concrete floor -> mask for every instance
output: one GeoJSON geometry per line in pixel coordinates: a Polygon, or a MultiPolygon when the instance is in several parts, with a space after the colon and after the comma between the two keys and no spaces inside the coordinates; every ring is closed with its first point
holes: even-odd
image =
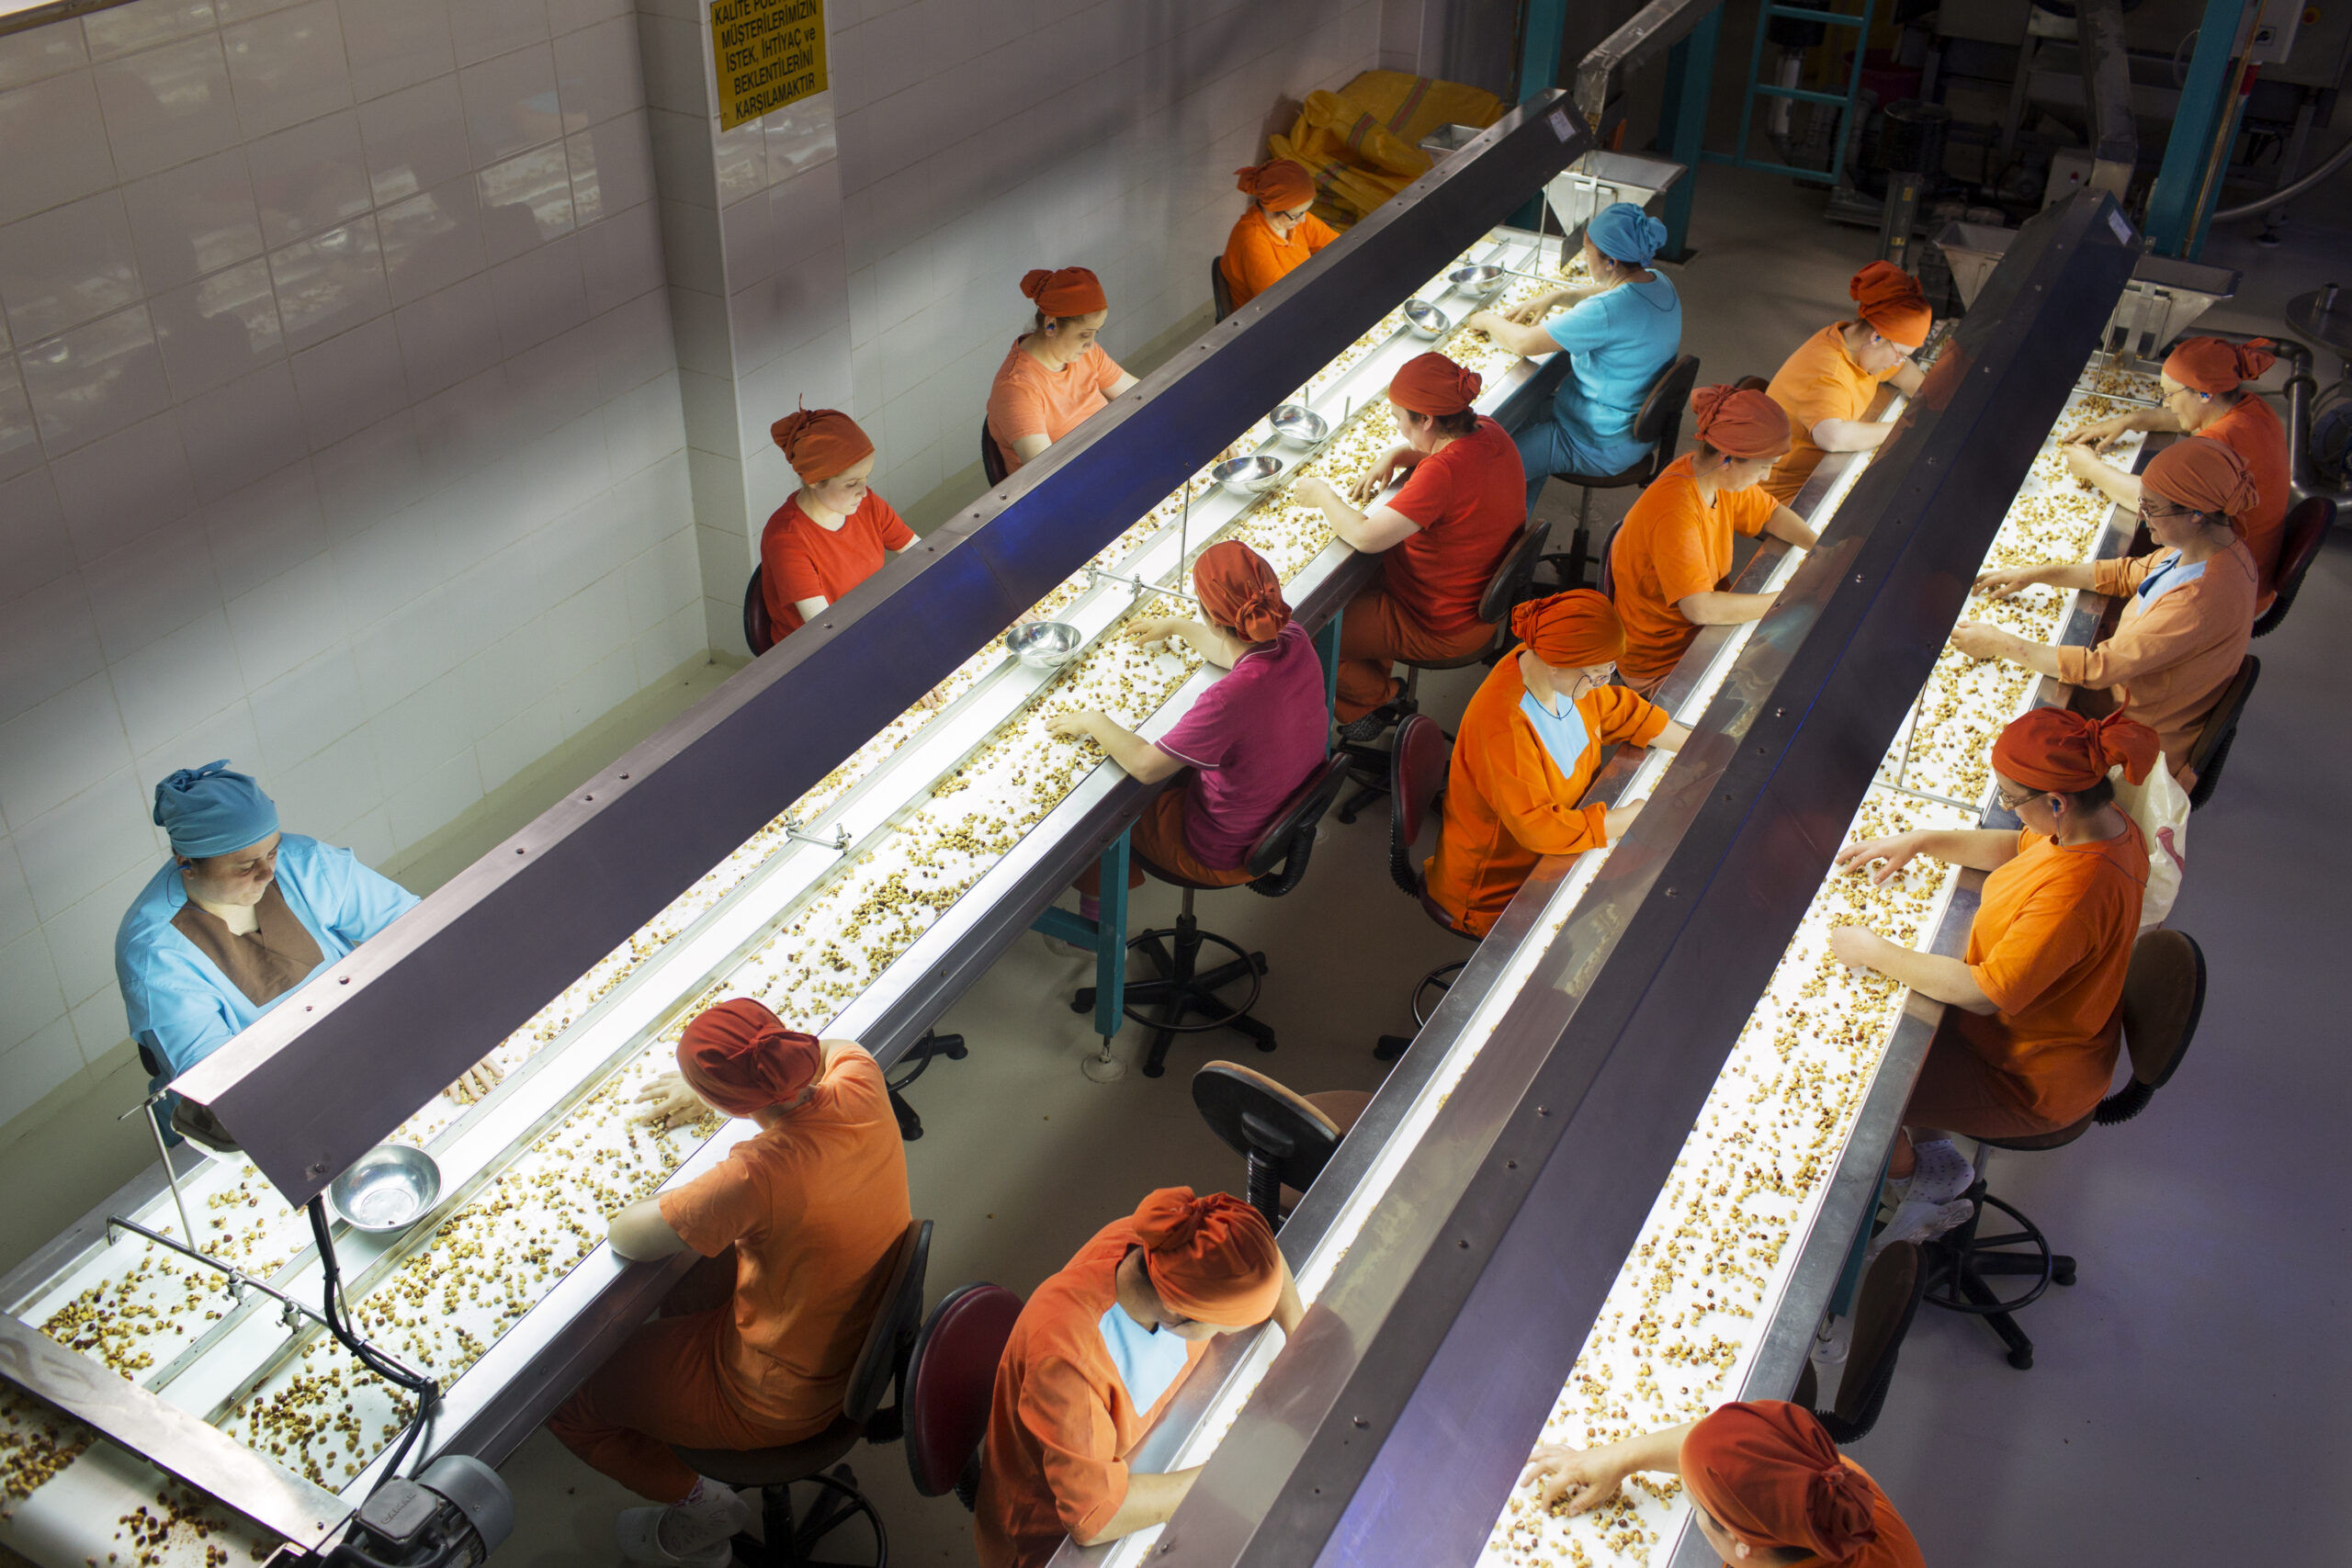
{"type": "MultiPolygon", "coordinates": [[[[2346,1224],[2329,1182],[2294,1157],[2346,1122],[2347,1072],[2319,1014],[2316,976],[2352,940],[2343,896],[2352,856],[2341,836],[2278,830],[2333,818],[2324,782],[2352,768],[2333,631],[2352,615],[2352,548],[2338,541],[2313,571],[2290,626],[2258,648],[2266,671],[2215,802],[2194,821],[2191,873],[2174,922],[2204,943],[2213,977],[2200,1040],[2180,1075],[2141,1119],[2051,1155],[2002,1156],[1995,1183],[2081,1259],[2080,1283],[2030,1310],[2040,1364],[2014,1372],[1980,1325],[1923,1312],[1878,1428],[1853,1451],[1894,1496],[1935,1565],[2216,1561],[2333,1562],[2334,1510],[2313,1503],[2339,1485],[2352,1426],[2343,1411],[2346,1224]]],[[[1167,1077],[1094,1085],[1078,1071],[1094,1039],[1061,1002],[1083,967],[1025,938],[941,1022],[970,1042],[969,1060],[940,1064],[910,1093],[930,1133],[908,1149],[917,1212],[936,1221],[931,1296],[978,1278],[1025,1292],[1150,1186],[1238,1187],[1239,1167],[1194,1113],[1184,1085],[1201,1061],[1243,1057],[1303,1090],[1374,1086],[1374,1036],[1406,1027],[1408,979],[1461,951],[1386,880],[1385,818],[1374,813],[1350,828],[1333,821],[1301,888],[1278,904],[1239,890],[1201,896],[1203,924],[1269,954],[1262,1017],[1281,1032],[1280,1050],[1261,1060],[1236,1037],[1178,1044],[1167,1077]]],[[[1816,200],[1777,179],[1703,169],[1690,265],[1677,272],[1703,382],[1770,372],[1794,344],[1846,307],[1844,279],[1872,253],[1871,236],[1819,222],[1816,200]]],[[[506,1462],[524,1526],[499,1559],[522,1568],[615,1562],[610,1517],[631,1500],[539,1434],[506,1462]]],[[[2278,304],[2352,253],[2352,236],[2308,225],[2278,252],[2222,237],[2210,258],[2249,270],[2241,300],[2214,324],[2277,331],[2278,304]]],[[[969,1562],[969,1518],[953,1499],[917,1499],[897,1447],[853,1455],[903,1562],[969,1562]]],[[[1424,705],[1450,727],[1478,671],[1429,681],[1424,705]]],[[[1177,896],[1154,883],[1137,897],[1136,923],[1170,919],[1177,896]]],[[[1595,498],[1596,534],[1633,499],[1624,491],[1595,498]]],[[[1576,497],[1555,485],[1543,504],[1566,528],[1576,497]]],[[[1132,1059],[1142,1032],[1130,1028],[1118,1045],[1132,1059]]],[[[2311,199],[2306,213],[2352,209],[2311,199]]]]}

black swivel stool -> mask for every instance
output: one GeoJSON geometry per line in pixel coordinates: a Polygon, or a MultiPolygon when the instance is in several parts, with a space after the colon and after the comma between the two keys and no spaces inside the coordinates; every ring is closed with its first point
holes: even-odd
{"type": "Polygon", "coordinates": [[[1210,271],[1212,296],[1216,321],[1220,322],[1233,313],[1234,309],[1229,284],[1222,271],[1221,256],[1212,256],[1210,271]]]}
{"type": "Polygon", "coordinates": [[[2313,560],[2319,553],[2335,519],[2336,504],[2325,496],[2313,496],[2291,509],[2282,524],[2281,555],[2277,575],[2273,605],[2256,621],[2251,636],[2260,638],[2276,630],[2285,618],[2313,560]]]}
{"type": "Polygon", "coordinates": [[[2240,720],[2261,672],[2260,660],[2249,653],[2224,689],[2190,747],[2188,761],[2198,776],[2188,795],[2192,808],[2202,807],[2211,797],[2233,744],[2240,720]]]}
{"type": "Polygon", "coordinates": [[[1897,1242],[1886,1247],[1871,1264],[1853,1303],[1849,1352],[1832,1405],[1814,1409],[1819,1393],[1815,1365],[1808,1359],[1792,1401],[1811,1409],[1836,1444],[1851,1444],[1868,1434],[1880,1416],[1892,1382],[1899,1348],[1913,1324],[1928,1281],[1920,1246],[1897,1242]]]}
{"type": "Polygon", "coordinates": [[[732,1544],[735,1561],[748,1568],[846,1568],[843,1560],[820,1553],[852,1549],[872,1568],[888,1563],[887,1533],[879,1514],[856,1486],[848,1466],[838,1464],[861,1439],[879,1443],[899,1437],[910,1362],[921,1321],[932,1222],[919,1220],[910,1224],[895,1253],[882,1303],[854,1367],[841,1416],[822,1432],[799,1443],[760,1450],[708,1450],[673,1446],[673,1452],[699,1473],[735,1488],[756,1487],[762,1492],[763,1540],[738,1534],[732,1544]],[[796,1517],[790,1488],[800,1483],[813,1483],[819,1493],[806,1516],[796,1517]],[[880,1400],[895,1384],[902,1397],[885,1410],[880,1400]]]}
{"type": "Polygon", "coordinates": [[[763,576],[764,567],[754,567],[747,583],[742,610],[742,630],[751,654],[755,658],[767,652],[776,642],[773,623],[764,602],[763,576]]]}
{"type": "Polygon", "coordinates": [[[1589,520],[1592,491],[1646,486],[1673,460],[1679,435],[1681,413],[1694,388],[1701,363],[1696,355],[1683,355],[1670,362],[1648,389],[1631,432],[1633,439],[1648,445],[1643,459],[1621,472],[1606,475],[1555,473],[1551,477],[1582,489],[1577,520],[1569,552],[1544,558],[1544,564],[1555,567],[1560,590],[1589,586],[1586,572],[1590,560],[1589,520]]]}
{"type": "Polygon", "coordinates": [[[905,1447],[915,1490],[927,1498],[953,1492],[968,1510],[974,1506],[996,1372],[1023,1303],[1022,1298],[999,1285],[976,1283],[963,1286],[944,1296],[923,1324],[913,1347],[904,1384],[905,1447]]]}
{"type": "MultiPolygon", "coordinates": [[[[1449,932],[1475,942],[1479,938],[1454,924],[1453,918],[1428,894],[1415,852],[1423,827],[1437,816],[1438,804],[1447,781],[1452,744],[1435,722],[1425,716],[1412,715],[1399,725],[1390,757],[1389,792],[1391,799],[1390,869],[1396,886],[1417,899],[1426,914],[1449,932]]],[[[1425,1025],[1465,961],[1454,961],[1425,974],[1413,990],[1412,1006],[1417,1025],[1425,1025]]],[[[1383,1035],[1376,1043],[1374,1054],[1379,1060],[1393,1061],[1412,1043],[1412,1036],[1383,1035]]]]}
{"type": "MultiPolygon", "coordinates": [[[[1193,913],[1194,893],[1219,886],[1193,882],[1159,865],[1142,860],[1146,872],[1183,889],[1177,926],[1145,931],[1129,940],[1128,951],[1144,954],[1159,977],[1126,985],[1124,1014],[1156,1030],[1142,1072],[1148,1077],[1163,1076],[1167,1054],[1177,1035],[1228,1027],[1252,1040],[1261,1051],[1273,1051],[1277,1043],[1273,1029],[1249,1015],[1260,994],[1266,964],[1264,953],[1246,952],[1229,939],[1200,930],[1193,913]],[[1198,956],[1204,943],[1233,953],[1235,959],[1204,972],[1198,968],[1198,956]],[[1215,993],[1246,979],[1250,991],[1238,1005],[1227,1005],[1215,993]]],[[[1316,829],[1346,781],[1350,758],[1335,752],[1290,796],[1244,863],[1255,879],[1244,885],[1262,896],[1279,897],[1293,890],[1304,875],[1314,844],[1316,829]]],[[[1074,1012],[1089,1012],[1094,1005],[1095,987],[1078,989],[1070,1005],[1074,1012]]]]}
{"type": "Polygon", "coordinates": [[[981,460],[987,482],[991,486],[1001,483],[1007,479],[1011,470],[1006,459],[990,433],[984,416],[980,437],[981,460]]]}
{"type": "Polygon", "coordinates": [[[2033,1346],[2012,1314],[2043,1294],[2051,1283],[2072,1285],[2075,1279],[2075,1258],[2054,1253],[2043,1233],[2018,1210],[1989,1193],[1983,1177],[1988,1148],[2035,1152],[2064,1146],[2096,1125],[2115,1125],[2135,1117],[2173,1075],[2195,1034],[2206,991],[2206,964],[2199,945],[2184,932],[2160,930],[2141,935],[2133,948],[2122,998],[2122,1032],[2133,1079],[2075,1123],[2049,1134],[2009,1139],[1976,1139],[1978,1179],[1965,1195],[1974,1205],[1970,1218],[1952,1232],[1924,1244],[1929,1268],[1928,1304],[1984,1318],[2007,1346],[2009,1364],[2022,1371],[2032,1367],[2033,1346]],[[2023,1228],[2014,1233],[1984,1237],[1980,1231],[1987,1208],[1997,1210],[2023,1228]],[[1986,1277],[2022,1277],[2033,1281],[2023,1294],[2004,1300],[1986,1282],[1986,1277]]]}
{"type": "Polygon", "coordinates": [[[1286,1213],[1318,1176],[1371,1100],[1367,1091],[1338,1090],[1302,1096],[1265,1075],[1231,1062],[1212,1061],[1196,1071],[1192,1083],[1193,1099],[1211,1129],[1245,1161],[1247,1199],[1278,1231],[1286,1213]]]}

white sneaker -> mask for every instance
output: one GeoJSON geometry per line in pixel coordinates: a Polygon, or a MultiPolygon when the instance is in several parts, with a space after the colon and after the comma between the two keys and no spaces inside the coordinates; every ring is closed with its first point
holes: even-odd
{"type": "Polygon", "coordinates": [[[616,1529],[620,1551],[627,1561],[666,1568],[729,1568],[734,1536],[751,1527],[754,1511],[733,1489],[704,1477],[688,1501],[664,1507],[623,1509],[616,1519],[616,1529]]]}
{"type": "Polygon", "coordinates": [[[1874,1260],[1887,1247],[1898,1242],[1923,1242],[1946,1233],[1967,1221],[1974,1205],[1965,1199],[1939,1202],[1915,1198],[1905,1201],[1883,1231],[1871,1242],[1866,1255],[1866,1262],[1874,1260]]]}
{"type": "Polygon", "coordinates": [[[1084,947],[1061,938],[1050,935],[1040,935],[1047,951],[1057,957],[1066,958],[1082,957],[1092,958],[1095,954],[1095,950],[1090,947],[1084,947]]]}
{"type": "Polygon", "coordinates": [[[1976,1176],[1971,1163],[1948,1138],[1918,1143],[1915,1148],[1917,1162],[1905,1194],[1906,1201],[1944,1203],[1962,1196],[1973,1183],[1976,1176]]]}

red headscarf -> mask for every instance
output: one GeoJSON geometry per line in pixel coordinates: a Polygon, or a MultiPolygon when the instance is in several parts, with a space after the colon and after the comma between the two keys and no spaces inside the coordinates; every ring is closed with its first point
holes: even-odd
{"type": "Polygon", "coordinates": [[[2118,713],[2095,720],[2057,706],[2033,709],[2012,721],[1996,740],[1991,754],[1998,773],[2033,790],[2076,794],[2092,788],[2120,763],[2129,783],[2142,783],[2159,755],[2159,738],[2154,730],[2118,713]]]}
{"type": "Polygon", "coordinates": [[[1292,616],[1283,594],[1281,582],[1268,562],[1247,544],[1230,539],[1211,546],[1196,561],[1193,578],[1204,612],[1218,625],[1235,629],[1246,642],[1258,643],[1274,639],[1292,616]]]}
{"type": "Polygon", "coordinates": [[[2271,340],[2256,337],[2241,345],[2209,336],[2186,339],[2170,353],[2161,368],[2164,376],[2190,389],[2212,395],[2234,390],[2242,382],[2260,377],[2276,362],[2278,355],[2268,351],[2271,340]]]}
{"type": "Polygon", "coordinates": [[[2151,459],[2143,475],[2143,486],[2177,505],[2237,519],[2258,504],[2258,490],[2245,461],[2229,445],[2216,439],[2194,438],[2175,441],[2151,459]]]}
{"type": "Polygon", "coordinates": [[[1691,398],[1699,440],[1726,456],[1741,459],[1776,457],[1789,452],[1792,444],[1788,413],[1763,391],[1717,385],[1697,389],[1691,398]]]}
{"type": "Polygon", "coordinates": [[[1623,653],[1626,639],[1622,622],[1609,597],[1592,590],[1579,588],[1519,605],[1511,614],[1511,633],[1527,645],[1545,664],[1557,668],[1590,668],[1612,661],[1623,653]]]}
{"type": "Polygon", "coordinates": [[[804,408],[772,423],[771,435],[804,483],[819,483],[837,476],[876,452],[874,444],[848,414],[833,410],[808,411],[804,408]]]}
{"type": "Polygon", "coordinates": [[[752,998],[736,997],[702,1011],[686,1025],[676,1050],[680,1069],[689,1086],[708,1103],[732,1116],[745,1117],[760,1110],[787,1102],[814,1082],[821,1065],[821,1051],[817,1037],[788,1030],[766,1006],[752,998]]]}
{"type": "Polygon", "coordinates": [[[1268,1320],[1279,1298],[1283,1275],[1282,1258],[1272,1231],[1256,1208],[1222,1191],[1197,1197],[1190,1188],[1170,1188],[1152,1191],[1136,1210],[1132,1222],[1145,1250],[1146,1269],[1156,1293],[1173,1313],[1224,1328],[1248,1327],[1268,1320]]]}
{"type": "Polygon", "coordinates": [[[1754,1548],[1788,1548],[1809,1552],[1834,1564],[1877,1539],[1870,1486],[1842,1463],[1836,1446],[1812,1413],[1785,1401],[1727,1404],[1695,1424],[1680,1450],[1680,1474],[1694,1500],[1732,1535],[1754,1548]]]}
{"type": "Polygon", "coordinates": [[[1917,282],[1900,267],[1883,260],[1872,262],[1856,274],[1849,283],[1849,292],[1863,321],[1886,340],[1907,349],[1917,349],[1924,344],[1932,323],[1932,313],[1917,282]]]}
{"type": "Polygon", "coordinates": [[[1483,377],[1439,353],[1425,352],[1408,362],[1395,374],[1386,393],[1396,406],[1435,418],[1468,411],[1483,386],[1483,377]]]}
{"type": "Polygon", "coordinates": [[[1236,170],[1238,189],[1278,211],[1290,209],[1311,200],[1315,189],[1312,177],[1301,164],[1287,159],[1276,159],[1261,165],[1236,170]]]}
{"type": "Polygon", "coordinates": [[[1061,319],[1107,310],[1107,298],[1096,275],[1085,267],[1068,267],[1057,270],[1034,269],[1023,276],[1020,289],[1047,318],[1061,319]]]}

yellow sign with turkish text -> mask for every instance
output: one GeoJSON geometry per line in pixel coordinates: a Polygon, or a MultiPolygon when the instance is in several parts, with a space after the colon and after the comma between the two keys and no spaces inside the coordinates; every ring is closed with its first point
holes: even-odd
{"type": "Polygon", "coordinates": [[[722,130],[732,129],[799,99],[825,91],[828,85],[822,0],[713,0],[710,8],[715,64],[722,130]]]}

